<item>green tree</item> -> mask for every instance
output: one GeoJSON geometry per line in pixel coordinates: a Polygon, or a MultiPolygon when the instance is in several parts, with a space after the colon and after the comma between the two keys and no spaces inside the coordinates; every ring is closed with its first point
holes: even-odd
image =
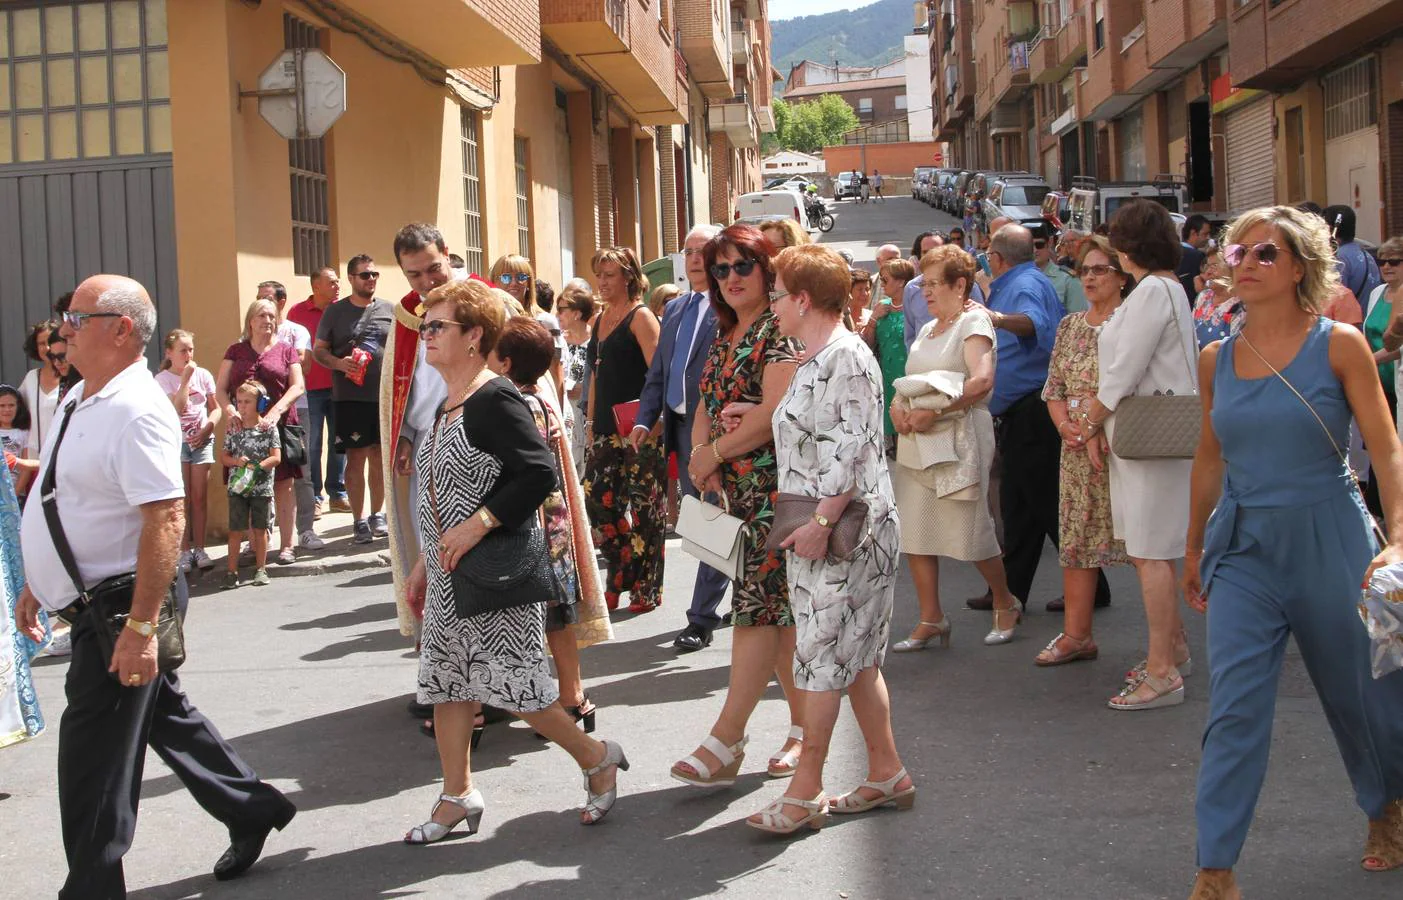
{"type": "Polygon", "coordinates": [[[778,142],[781,147],[808,153],[817,153],[824,147],[839,143],[842,134],[860,125],[856,113],[837,94],[825,94],[813,100],[792,104],[777,99],[775,106],[778,142]]]}
{"type": "Polygon", "coordinates": [[[762,155],[768,156],[782,149],[788,149],[787,145],[782,140],[792,116],[792,105],[780,98],[776,98],[771,109],[775,120],[775,132],[761,135],[761,149],[762,155]]]}

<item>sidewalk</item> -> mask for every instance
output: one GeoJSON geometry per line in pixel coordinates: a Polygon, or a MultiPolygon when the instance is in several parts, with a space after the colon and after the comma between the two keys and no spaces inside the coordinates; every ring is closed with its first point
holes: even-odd
{"type": "MultiPolygon", "coordinates": [[[[275,529],[269,546],[267,570],[273,581],[294,576],[310,576],[388,568],[391,562],[387,538],[378,538],[369,544],[356,544],[352,542],[353,521],[350,514],[328,511],[314,524],[314,530],[328,544],[323,550],[313,551],[297,548],[297,561],[288,565],[279,564],[276,559],[278,537],[275,529]]],[[[227,565],[227,545],[210,544],[206,549],[215,564],[213,568],[203,571],[192,569],[188,576],[192,592],[206,592],[220,589],[219,582],[227,565]]],[[[252,577],[252,564],[239,566],[245,577],[252,577]]]]}

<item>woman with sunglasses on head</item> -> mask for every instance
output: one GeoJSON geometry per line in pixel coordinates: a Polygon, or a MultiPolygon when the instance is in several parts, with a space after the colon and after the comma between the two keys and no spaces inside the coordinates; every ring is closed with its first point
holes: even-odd
{"type": "Polygon", "coordinates": [[[1140,582],[1149,634],[1147,659],[1131,669],[1122,691],[1107,702],[1111,710],[1134,711],[1178,705],[1184,700],[1183,677],[1192,667],[1179,609],[1175,561],[1184,556],[1184,532],[1188,519],[1188,483],[1190,464],[1188,459],[1127,459],[1109,452],[1117,423],[1112,415],[1125,397],[1194,393],[1198,382],[1193,360],[1196,344],[1187,296],[1175,272],[1182,254],[1182,243],[1167,210],[1157,203],[1137,199],[1120,208],[1110,223],[1110,244],[1118,253],[1122,269],[1135,280],[1135,288],[1101,330],[1098,340],[1099,383],[1097,393],[1077,416],[1094,466],[1109,465],[1111,506],[1115,537],[1123,540],[1140,582]]]}
{"type": "Polygon", "coordinates": [[[747,723],[773,675],[777,675],[790,706],[791,733],[778,754],[769,760],[768,773],[773,777],[789,777],[796,770],[803,739],[801,700],[794,686],[795,625],[782,553],[771,553],[766,545],[774,518],[778,481],[772,414],[789,386],[797,364],[799,347],[781,333],[769,301],[774,284],[773,245],[753,226],[736,223],[707,242],[704,252],[712,306],[717,316],[719,332],[706,361],[699,387],[701,400],[695,414],[689,475],[703,496],[714,493],[742,523],[742,577],[734,582],[731,604],[734,628],[729,684],[724,707],[699,749],[672,767],[672,777],[696,786],[733,785],[745,755],[747,723]]]}
{"type": "Polygon", "coordinates": [[[1358,421],[1379,475],[1390,534],[1403,535],[1403,452],[1386,408],[1373,355],[1363,334],[1318,315],[1338,279],[1326,225],[1310,214],[1280,206],[1250,210],[1229,228],[1224,254],[1236,293],[1249,312],[1239,333],[1202,351],[1199,366],[1203,405],[1202,437],[1193,465],[1184,590],[1191,606],[1207,613],[1211,691],[1197,791],[1198,875],[1193,900],[1237,900],[1233,870],[1246,837],[1267,768],[1278,679],[1289,636],[1293,636],[1322,704],[1359,804],[1370,821],[1361,866],[1372,872],[1403,866],[1403,674],[1371,678],[1369,638],[1355,611],[1360,589],[1377,567],[1403,562],[1403,544],[1396,537],[1380,550],[1371,534],[1371,521],[1351,478],[1345,453],[1351,417],[1358,421]]]}
{"type": "Polygon", "coordinates": [[[1063,575],[1064,617],[1063,630],[1035,659],[1036,666],[1047,667],[1097,658],[1099,651],[1092,637],[1093,612],[1098,571],[1104,567],[1129,564],[1123,542],[1114,538],[1109,474],[1104,466],[1094,466],[1076,415],[1095,394],[1099,385],[1098,336],[1132,287],[1129,276],[1121,269],[1119,258],[1104,237],[1091,236],[1081,243],[1078,275],[1090,309],[1067,315],[1059,325],[1042,395],[1062,442],[1059,481],[1059,560],[1063,575]]]}
{"type": "Polygon", "coordinates": [[[659,337],[661,324],[644,303],[647,283],[637,256],[631,248],[616,247],[599,249],[591,261],[603,310],[595,319],[585,358],[593,373],[588,391],[587,444],[583,482],[591,521],[599,536],[597,545],[607,564],[606,601],[610,609],[616,608],[623,593],[630,594],[630,613],[649,613],[662,603],[667,475],[660,430],[649,436],[635,451],[627,438],[633,424],[619,424],[614,408],[639,400],[659,337]]]}

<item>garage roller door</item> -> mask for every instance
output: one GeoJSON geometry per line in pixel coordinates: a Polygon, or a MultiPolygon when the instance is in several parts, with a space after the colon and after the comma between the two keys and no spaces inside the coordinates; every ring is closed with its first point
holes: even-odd
{"type": "Polygon", "coordinates": [[[1272,128],[1273,120],[1271,99],[1262,99],[1227,114],[1225,123],[1228,165],[1228,206],[1235,213],[1261,206],[1272,205],[1275,201],[1274,166],[1272,128]]]}

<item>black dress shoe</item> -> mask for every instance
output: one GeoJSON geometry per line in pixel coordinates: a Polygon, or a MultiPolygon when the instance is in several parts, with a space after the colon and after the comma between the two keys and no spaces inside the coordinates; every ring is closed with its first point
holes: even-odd
{"type": "Polygon", "coordinates": [[[224,881],[238,877],[255,864],[261,855],[267,838],[273,829],[281,831],[290,822],[297,812],[296,807],[288,800],[285,810],[274,820],[265,827],[241,837],[233,837],[229,847],[214,865],[213,873],[217,880],[224,881]]]}
{"type": "Polygon", "coordinates": [[[966,607],[973,610],[985,611],[989,611],[993,609],[993,598],[992,591],[988,591],[984,594],[977,597],[967,599],[965,603],[966,607]]]}
{"type": "Polygon", "coordinates": [[[710,631],[690,623],[683,631],[678,634],[674,640],[674,647],[683,652],[694,652],[709,646],[713,640],[710,631]]]}
{"type": "Polygon", "coordinates": [[[431,719],[433,716],[433,704],[421,704],[416,701],[411,701],[406,708],[411,716],[418,719],[431,719]]]}

